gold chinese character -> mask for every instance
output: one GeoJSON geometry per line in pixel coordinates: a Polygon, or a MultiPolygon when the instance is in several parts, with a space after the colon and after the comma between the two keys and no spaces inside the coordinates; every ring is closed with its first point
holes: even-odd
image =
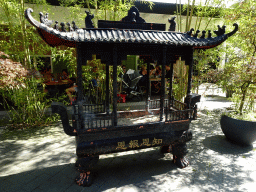
{"type": "Polygon", "coordinates": [[[139,147],[138,142],[138,140],[131,140],[129,143],[129,147],[132,148],[139,147]]]}
{"type": "Polygon", "coordinates": [[[155,137],[152,143],[152,145],[157,145],[162,143],[162,139],[157,139],[155,137]]]}
{"type": "Polygon", "coordinates": [[[128,148],[126,147],[125,146],[125,141],[121,141],[123,142],[118,142],[118,145],[116,149],[124,149],[124,150],[128,148]]]}
{"type": "Polygon", "coordinates": [[[147,139],[143,139],[143,141],[142,145],[151,146],[151,144],[149,144],[149,138],[145,138],[147,139]]]}

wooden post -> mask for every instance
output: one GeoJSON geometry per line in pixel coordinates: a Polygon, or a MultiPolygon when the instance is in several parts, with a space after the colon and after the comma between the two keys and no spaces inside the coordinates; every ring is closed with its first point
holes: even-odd
{"type": "Polygon", "coordinates": [[[117,49],[117,45],[114,45],[113,48],[113,120],[112,124],[113,126],[117,126],[117,99],[118,101],[117,94],[117,70],[118,60],[117,49]]]}
{"type": "Polygon", "coordinates": [[[150,87],[151,86],[150,83],[149,79],[150,67],[150,62],[148,58],[147,63],[147,72],[146,79],[147,77],[146,83],[147,81],[146,90],[146,110],[148,113],[149,109],[149,105],[150,97],[151,93],[149,93],[150,87]]]}
{"type": "Polygon", "coordinates": [[[110,111],[109,106],[110,102],[109,101],[109,81],[110,83],[109,76],[109,61],[107,61],[106,64],[106,99],[105,97],[106,103],[105,102],[106,106],[106,111],[108,115],[109,113],[109,109],[110,111]]]}
{"type": "Polygon", "coordinates": [[[192,47],[189,54],[188,52],[188,55],[186,59],[186,64],[188,61],[189,69],[188,80],[187,95],[190,95],[191,94],[192,82],[193,66],[193,53],[194,49],[192,47]]]}
{"type": "Polygon", "coordinates": [[[166,60],[166,53],[167,49],[166,46],[163,46],[162,51],[162,57],[161,61],[162,69],[161,86],[160,102],[160,121],[164,120],[163,119],[164,108],[165,94],[165,74],[166,68],[165,70],[166,60]]]}

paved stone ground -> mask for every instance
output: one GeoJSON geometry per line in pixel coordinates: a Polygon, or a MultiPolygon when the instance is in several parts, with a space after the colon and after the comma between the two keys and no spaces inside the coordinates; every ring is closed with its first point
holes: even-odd
{"type": "Polygon", "coordinates": [[[241,147],[227,141],[221,130],[219,122],[220,116],[224,108],[232,104],[219,96],[203,97],[199,107],[200,111],[198,115],[198,119],[192,122],[190,128],[193,132],[193,138],[188,144],[189,152],[187,156],[190,160],[191,165],[189,167],[182,169],[177,168],[172,162],[172,156],[168,154],[163,155],[159,153],[159,148],[146,149],[105,155],[101,155],[95,171],[95,179],[93,185],[87,189],[79,186],[74,183],[74,179],[78,174],[74,165],[76,159],[75,150],[75,142],[74,138],[68,136],[63,132],[62,125],[47,127],[39,131],[35,131],[31,133],[23,134],[18,139],[14,136],[8,139],[1,139],[0,150],[0,192],[50,191],[75,191],[96,192],[100,191],[115,192],[124,192],[179,191],[211,191],[236,192],[255,191],[256,175],[256,167],[255,163],[256,157],[256,142],[253,146],[247,147],[241,147]]]}

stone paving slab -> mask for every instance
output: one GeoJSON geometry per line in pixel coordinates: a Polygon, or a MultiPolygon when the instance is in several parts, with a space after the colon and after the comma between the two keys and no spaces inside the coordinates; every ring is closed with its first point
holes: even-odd
{"type": "MultiPolygon", "coordinates": [[[[190,166],[183,169],[177,168],[172,162],[172,154],[160,154],[158,147],[105,155],[101,155],[98,163],[94,170],[95,179],[93,185],[88,188],[80,187],[74,183],[74,179],[78,174],[74,165],[76,160],[75,149],[75,139],[66,135],[63,131],[62,125],[58,125],[45,128],[44,132],[36,133],[32,136],[17,139],[14,137],[7,140],[1,140],[0,147],[0,192],[54,191],[115,192],[147,192],[155,191],[162,192],[175,191],[180,192],[184,191],[201,192],[209,191],[234,192],[255,191],[256,175],[256,155],[255,151],[256,147],[256,142],[253,146],[247,147],[241,147],[227,141],[221,130],[219,122],[223,107],[230,102],[216,108],[211,109],[202,107],[198,115],[198,119],[191,123],[190,128],[193,132],[193,138],[188,144],[188,148],[189,152],[187,156],[190,161],[190,166]]],[[[204,105],[207,106],[207,102],[211,102],[217,97],[208,97],[204,100],[204,105]]],[[[220,100],[215,102],[223,103],[220,100]]]]}

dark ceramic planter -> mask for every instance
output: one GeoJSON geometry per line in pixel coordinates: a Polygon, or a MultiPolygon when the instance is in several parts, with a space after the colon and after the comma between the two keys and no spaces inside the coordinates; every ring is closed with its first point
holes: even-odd
{"type": "Polygon", "coordinates": [[[256,122],[254,121],[249,121],[239,120],[223,115],[221,118],[220,125],[221,123],[221,128],[226,137],[230,140],[238,144],[243,145],[251,145],[255,140],[256,142],[256,122]]]}

